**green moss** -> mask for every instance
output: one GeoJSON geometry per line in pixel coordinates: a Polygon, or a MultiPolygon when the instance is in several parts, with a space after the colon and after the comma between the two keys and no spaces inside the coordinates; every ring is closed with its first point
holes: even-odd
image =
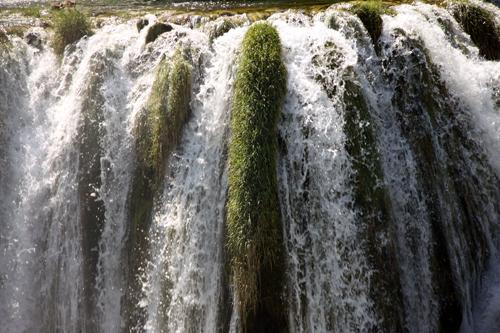
{"type": "Polygon", "coordinates": [[[472,40],[479,49],[480,55],[489,60],[500,60],[500,34],[499,30],[495,25],[495,21],[493,15],[486,10],[478,6],[464,3],[456,5],[453,11],[454,16],[467,34],[469,34],[472,40]]]}
{"type": "Polygon", "coordinates": [[[180,50],[177,50],[170,61],[166,58],[162,59],[158,66],[155,80],[153,84],[150,96],[145,107],[144,118],[141,125],[138,152],[140,163],[150,169],[153,177],[151,180],[153,184],[159,184],[162,178],[165,165],[165,159],[173,148],[177,145],[183,124],[185,121],[189,112],[189,106],[191,90],[191,66],[184,58],[180,50]]]}
{"type": "Polygon", "coordinates": [[[128,242],[129,254],[129,272],[134,275],[129,281],[125,310],[129,329],[144,319],[144,315],[137,305],[140,298],[141,284],[136,274],[142,271],[146,261],[148,245],[148,232],[151,220],[154,199],[161,190],[167,162],[170,154],[180,139],[183,126],[189,114],[190,106],[192,68],[178,48],[171,60],[163,57],[158,66],[150,95],[144,109],[140,115],[135,131],[136,141],[136,168],[129,200],[129,216],[130,230],[128,242]]]}
{"type": "Polygon", "coordinates": [[[28,7],[20,8],[20,12],[25,16],[30,17],[40,18],[41,16],[41,10],[40,6],[30,6],[28,7]]]}
{"type": "Polygon", "coordinates": [[[382,2],[380,1],[363,1],[353,6],[352,9],[353,13],[357,15],[367,30],[374,44],[378,44],[377,43],[382,31],[382,21],[381,14],[383,13],[382,2]]]}
{"type": "Polygon", "coordinates": [[[266,23],[257,23],[250,27],[243,40],[234,91],[231,119],[231,136],[229,146],[229,184],[226,223],[226,246],[231,274],[238,300],[238,308],[244,330],[270,330],[269,325],[274,325],[277,330],[284,330],[287,325],[282,326],[285,310],[282,294],[284,264],[283,249],[283,238],[277,190],[276,168],[277,146],[277,122],[286,90],[286,71],[281,58],[281,43],[277,31],[266,23]]]}
{"type": "Polygon", "coordinates": [[[334,43],[325,43],[325,48],[323,52],[313,56],[312,64],[316,69],[315,79],[323,88],[328,97],[334,101],[342,100],[344,107],[344,119],[343,130],[345,134],[345,148],[348,154],[351,165],[352,174],[349,178],[349,184],[353,194],[353,208],[356,212],[362,248],[370,268],[369,287],[369,294],[372,301],[375,314],[378,318],[382,318],[374,331],[389,332],[397,332],[402,331],[401,312],[402,307],[398,272],[392,269],[396,259],[396,250],[392,241],[381,244],[380,239],[393,239],[389,195],[384,183],[384,175],[378,147],[377,129],[370,105],[366,100],[358,79],[352,69],[343,70],[341,85],[330,79],[339,69],[344,67],[345,59],[334,43]]]}
{"type": "Polygon", "coordinates": [[[62,55],[66,46],[77,41],[86,35],[88,36],[92,34],[90,22],[84,14],[75,9],[66,9],[55,12],[53,19],[54,36],[51,43],[55,53],[59,55],[62,55]]]}
{"type": "Polygon", "coordinates": [[[362,235],[367,258],[372,270],[370,281],[370,295],[377,313],[383,320],[379,325],[380,331],[393,332],[402,331],[403,324],[401,320],[403,316],[401,309],[403,308],[399,273],[392,268],[397,266],[397,256],[394,242],[388,242],[381,244],[380,239],[394,239],[390,213],[390,201],[388,191],[384,185],[384,178],[377,144],[376,131],[369,107],[364,98],[360,87],[348,78],[345,82],[344,103],[345,101],[344,131],[346,135],[346,150],[349,154],[354,173],[351,179],[351,186],[353,186],[354,202],[355,209],[359,212],[359,217],[362,222],[362,235]]]}
{"type": "Polygon", "coordinates": [[[8,27],[7,28],[6,26],[5,31],[7,35],[12,35],[17,36],[21,38],[23,38],[24,34],[28,29],[28,26],[24,25],[13,25],[8,27]]]}

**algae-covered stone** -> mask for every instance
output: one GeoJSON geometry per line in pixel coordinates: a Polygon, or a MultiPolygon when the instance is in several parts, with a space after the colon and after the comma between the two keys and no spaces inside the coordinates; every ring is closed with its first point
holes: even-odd
{"type": "Polygon", "coordinates": [[[380,1],[364,1],[352,7],[353,12],[358,16],[367,30],[374,44],[378,44],[377,43],[382,31],[382,26],[383,22],[381,17],[382,9],[380,1]]]}
{"type": "Polygon", "coordinates": [[[84,14],[75,9],[65,9],[55,13],[53,25],[54,31],[53,39],[51,44],[56,54],[62,55],[66,46],[75,42],[76,42],[86,35],[90,36],[92,33],[90,22],[84,14]]]}
{"type": "Polygon", "coordinates": [[[237,306],[242,322],[242,329],[247,332],[286,331],[285,306],[283,298],[284,248],[277,187],[276,163],[277,153],[277,123],[286,90],[286,71],[281,58],[281,42],[277,32],[270,24],[258,23],[250,27],[243,40],[235,84],[230,126],[231,134],[229,145],[229,182],[226,224],[226,249],[228,253],[229,265],[237,300],[237,306]]]}
{"type": "Polygon", "coordinates": [[[175,148],[181,136],[183,126],[188,116],[190,108],[191,84],[192,68],[179,49],[171,59],[163,58],[159,63],[150,95],[144,109],[141,113],[135,130],[136,142],[136,165],[131,192],[128,199],[129,215],[128,249],[129,281],[128,291],[125,302],[125,314],[128,329],[143,325],[145,318],[144,309],[137,307],[141,294],[140,274],[144,269],[146,263],[148,246],[148,236],[154,200],[161,190],[166,167],[166,163],[170,154],[175,148]]]}
{"type": "Polygon", "coordinates": [[[150,27],[146,36],[145,43],[147,44],[154,41],[158,38],[158,36],[166,32],[170,32],[173,28],[171,25],[162,23],[156,23],[150,27]]]}
{"type": "Polygon", "coordinates": [[[396,247],[393,241],[394,237],[388,191],[384,185],[384,175],[378,148],[377,129],[371,108],[364,95],[355,73],[351,68],[343,70],[345,59],[337,46],[332,43],[325,43],[325,48],[323,53],[316,54],[313,58],[312,65],[317,68],[316,81],[321,84],[328,97],[334,101],[343,101],[344,118],[343,129],[345,136],[345,149],[349,157],[352,173],[349,179],[349,186],[352,190],[353,200],[353,209],[355,210],[360,239],[359,245],[366,259],[369,270],[366,275],[370,275],[368,292],[370,299],[373,303],[373,311],[377,321],[374,325],[374,331],[389,332],[398,332],[403,330],[403,311],[399,271],[393,268],[398,267],[396,247]],[[338,77],[342,76],[341,84],[336,80],[332,80],[332,76],[338,77]],[[384,238],[392,241],[381,242],[384,238]]]}
{"type": "MultiPolygon", "coordinates": [[[[394,87],[392,98],[401,132],[414,156],[414,176],[418,179],[419,193],[423,194],[425,210],[432,235],[430,260],[433,291],[437,301],[437,332],[458,332],[462,324],[464,310],[470,306],[470,299],[466,295],[474,292],[475,286],[468,281],[480,281],[481,275],[486,268],[490,253],[488,240],[491,232],[488,226],[494,225],[500,213],[500,207],[494,207],[494,215],[483,198],[500,198],[498,179],[485,158],[483,148],[472,136],[474,132],[470,116],[456,100],[450,97],[450,93],[440,74],[438,66],[433,64],[423,41],[417,38],[408,37],[403,31],[392,32],[398,40],[397,44],[402,48],[398,53],[388,49],[384,66],[391,66],[383,72],[390,73],[388,85],[394,87]]],[[[495,199],[491,202],[500,202],[495,199]]]]}
{"type": "Polygon", "coordinates": [[[494,18],[492,13],[488,12],[487,10],[476,5],[468,4],[459,4],[453,9],[453,14],[464,30],[468,34],[479,49],[481,55],[488,60],[500,60],[500,30],[496,27],[494,18]]]}
{"type": "Polygon", "coordinates": [[[372,270],[370,282],[370,296],[374,303],[374,310],[381,319],[377,326],[380,331],[393,332],[403,331],[403,310],[400,280],[398,269],[397,251],[394,240],[395,235],[390,212],[389,194],[384,184],[384,177],[377,145],[376,130],[369,106],[365,100],[360,87],[349,77],[345,82],[344,103],[345,101],[344,130],[346,137],[346,150],[350,157],[354,173],[351,179],[353,190],[355,208],[359,213],[359,217],[362,222],[361,231],[368,261],[372,270]],[[391,241],[381,243],[380,239],[387,239],[391,241]]]}

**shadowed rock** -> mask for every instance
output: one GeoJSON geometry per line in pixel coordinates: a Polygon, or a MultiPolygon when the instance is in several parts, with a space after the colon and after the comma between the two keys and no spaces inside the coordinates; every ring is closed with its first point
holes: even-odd
{"type": "Polygon", "coordinates": [[[147,44],[154,41],[158,38],[158,36],[166,32],[170,32],[173,28],[171,25],[162,23],[156,23],[150,27],[146,36],[145,43],[147,44]]]}

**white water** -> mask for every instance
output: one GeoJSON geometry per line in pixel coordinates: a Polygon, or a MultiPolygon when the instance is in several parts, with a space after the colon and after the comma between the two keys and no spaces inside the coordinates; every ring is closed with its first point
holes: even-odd
{"type": "Polygon", "coordinates": [[[155,332],[165,330],[172,332],[215,332],[217,328],[218,305],[222,284],[221,277],[223,266],[222,248],[223,224],[226,184],[224,151],[227,137],[227,126],[229,119],[229,104],[235,68],[235,54],[245,30],[241,28],[233,30],[216,41],[212,51],[205,50],[208,61],[204,82],[192,102],[192,117],[187,126],[180,146],[181,150],[171,158],[170,171],[154,222],[152,261],[146,284],[147,289],[145,302],[148,310],[148,321],[146,329],[155,332]]]}
{"type": "Polygon", "coordinates": [[[300,15],[290,23],[275,20],[285,51],[284,60],[288,73],[288,90],[279,134],[288,148],[279,169],[280,187],[289,265],[289,293],[291,330],[298,332],[346,331],[355,326],[366,331],[372,328],[376,319],[371,311],[372,302],[367,296],[369,272],[362,254],[355,213],[349,206],[353,199],[347,183],[351,173],[350,166],[344,147],[342,89],[330,100],[314,78],[317,73],[326,73],[327,81],[337,85],[347,68],[356,65],[356,53],[344,36],[320,23],[313,24],[308,18],[300,15]],[[326,51],[325,44],[329,40],[339,47],[343,61],[338,69],[331,71],[326,67],[315,68],[312,63],[314,56],[322,56],[326,51]],[[303,202],[303,195],[310,196],[308,202],[303,202]]]}
{"type": "MultiPolygon", "coordinates": [[[[138,33],[134,22],[120,23],[111,20],[90,37],[69,48],[60,64],[47,46],[41,53],[15,37],[11,56],[0,53],[0,141],[7,143],[0,148],[0,251],[0,315],[2,332],[60,331],[71,332],[85,331],[94,320],[100,332],[118,332],[125,329],[122,306],[127,277],[125,259],[129,195],[134,167],[134,126],[151,89],[155,67],[162,55],[171,56],[178,42],[191,49],[193,70],[192,110],[180,143],[169,159],[163,192],[155,200],[153,222],[150,235],[151,250],[146,272],[142,272],[143,298],[139,306],[147,311],[146,332],[213,332],[223,330],[238,331],[238,321],[224,274],[224,209],[227,186],[226,157],[232,90],[240,43],[247,28],[236,28],[211,42],[204,30],[178,26],[149,45],[143,45],[147,28],[138,33]],[[82,118],[82,92],[96,76],[100,76],[99,91],[103,98],[101,185],[95,196],[105,204],[105,222],[97,250],[99,255],[95,285],[97,318],[86,318],[84,306],[83,258],[78,210],[78,154],[76,141],[82,118]],[[105,61],[104,73],[92,73],[95,62],[105,61]]],[[[410,39],[424,49],[450,94],[443,101],[455,106],[455,120],[466,132],[473,148],[459,146],[455,155],[447,151],[447,126],[435,128],[428,116],[418,125],[429,130],[440,173],[450,164],[462,166],[464,188],[454,189],[453,176],[445,175],[435,189],[446,233],[446,244],[441,244],[450,253],[454,279],[461,294],[464,319],[460,328],[464,332],[496,332],[499,328],[500,287],[497,232],[500,226],[499,189],[500,163],[500,111],[498,107],[500,63],[479,58],[477,49],[446,9],[424,4],[395,6],[396,16],[383,15],[384,25],[380,43],[385,48],[377,54],[358,18],[332,8],[313,17],[291,11],[271,16],[268,21],[276,27],[281,37],[288,89],[279,126],[281,150],[278,171],[280,200],[286,241],[288,318],[291,332],[340,332],[375,329],[384,320],[370,295],[372,268],[366,258],[360,213],[353,208],[352,165],[346,150],[344,80],[355,81],[369,107],[378,150],[391,209],[392,238],[379,240],[395,244],[405,328],[410,332],[438,332],[441,296],[434,290],[433,260],[435,236],[418,153],[412,150],[412,134],[402,127],[401,120],[410,110],[400,110],[393,100],[398,95],[395,76],[414,73],[412,59],[418,51],[405,46],[410,39]],[[480,203],[473,218],[490,254],[481,275],[470,261],[477,249],[469,247],[463,204],[457,201],[462,192],[480,203]],[[329,98],[317,79],[319,75],[337,90],[329,98]],[[335,14],[339,29],[328,29],[323,20],[335,14]],[[333,43],[337,59],[332,68],[328,51],[333,43]],[[477,159],[484,151],[487,167],[477,159]],[[395,59],[404,59],[406,67],[401,69],[395,59]],[[450,162],[450,156],[460,156],[463,160],[450,162]]],[[[150,26],[156,17],[149,15],[150,26]]]]}

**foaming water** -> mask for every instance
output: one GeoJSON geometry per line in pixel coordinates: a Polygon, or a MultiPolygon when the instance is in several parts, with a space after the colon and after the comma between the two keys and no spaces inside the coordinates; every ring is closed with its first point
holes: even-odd
{"type": "Polygon", "coordinates": [[[307,18],[299,16],[287,23],[280,20],[275,20],[285,50],[284,59],[288,74],[288,92],[285,103],[283,116],[280,126],[280,138],[286,147],[280,162],[279,170],[280,192],[286,236],[289,270],[288,274],[291,330],[299,332],[318,331],[343,331],[355,327],[366,329],[372,328],[377,320],[371,311],[372,303],[368,296],[369,271],[362,252],[359,232],[354,211],[350,209],[352,194],[348,181],[351,172],[348,157],[344,147],[342,88],[330,100],[315,78],[319,75],[325,75],[324,79],[334,85],[338,84],[348,67],[356,65],[356,52],[350,46],[344,36],[321,23],[312,25],[307,18]],[[314,63],[328,52],[328,42],[338,46],[342,62],[333,70],[326,61],[315,68],[314,63]]]}
{"type": "Polygon", "coordinates": [[[235,54],[245,30],[241,28],[231,31],[215,41],[212,51],[205,50],[208,63],[204,73],[204,80],[192,102],[192,118],[188,123],[178,152],[172,156],[163,196],[158,205],[158,211],[154,219],[151,271],[148,275],[146,300],[148,311],[147,331],[196,332],[217,332],[221,304],[223,263],[223,251],[222,238],[226,186],[225,164],[227,129],[229,118],[229,106],[235,69],[235,54]]]}
{"type": "MultiPolygon", "coordinates": [[[[147,14],[149,24],[138,33],[134,20],[125,23],[109,18],[92,35],[67,48],[60,60],[45,43],[42,51],[28,45],[19,37],[9,37],[9,47],[0,46],[0,317],[3,331],[119,332],[125,329],[153,332],[237,332],[241,330],[230,279],[225,266],[224,227],[227,180],[226,170],[231,102],[240,45],[249,23],[241,14],[229,31],[214,37],[215,28],[224,28],[225,17],[214,21],[193,17],[145,46],[145,35],[158,18],[147,14]],[[164,55],[168,61],[180,46],[193,69],[190,113],[179,144],[168,159],[163,187],[154,199],[152,224],[147,239],[150,254],[144,271],[130,272],[127,263],[131,196],[136,158],[136,126],[149,96],[158,64],[164,55]],[[136,273],[142,282],[138,307],[145,313],[144,327],[128,327],[124,306],[127,287],[136,273]],[[94,204],[96,216],[84,213],[94,204]],[[96,176],[86,169],[98,170],[96,176]]],[[[485,61],[447,8],[419,3],[393,7],[394,15],[383,15],[383,32],[376,47],[358,17],[335,6],[313,15],[292,10],[272,15],[267,20],[280,34],[288,88],[279,124],[278,182],[286,252],[285,298],[290,332],[398,331],[419,332],[495,332],[499,330],[500,264],[498,259],[500,223],[500,113],[499,109],[500,61],[485,61]]],[[[500,17],[497,7],[474,2],[500,17]]]]}
{"type": "MultiPolygon", "coordinates": [[[[425,4],[418,4],[414,6],[404,5],[396,7],[398,15],[393,18],[386,16],[384,21],[388,30],[400,28],[421,38],[433,62],[439,69],[442,78],[445,82],[451,94],[459,98],[460,102],[472,115],[475,119],[474,123],[479,131],[483,132],[484,147],[488,150],[491,163],[496,169],[498,175],[500,175],[500,158],[498,152],[500,148],[500,114],[498,110],[497,97],[500,84],[500,63],[496,61],[487,61],[478,57],[478,51],[464,34],[450,13],[445,9],[425,4]],[[464,53],[462,49],[453,43],[455,33],[459,37],[468,40],[467,49],[471,51],[464,53]],[[443,29],[440,22],[444,22],[449,25],[450,32],[443,29]]],[[[494,12],[497,18],[500,16],[500,11],[495,7],[494,12]]]]}

